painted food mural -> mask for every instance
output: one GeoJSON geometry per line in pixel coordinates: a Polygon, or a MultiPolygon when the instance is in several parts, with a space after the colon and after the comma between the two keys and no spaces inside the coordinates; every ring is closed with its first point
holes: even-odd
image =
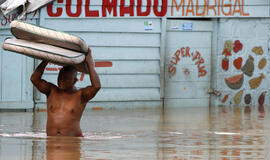
{"type": "Polygon", "coordinates": [[[250,105],[249,104],[258,102],[259,105],[263,105],[265,101],[266,91],[262,90],[263,89],[259,87],[265,82],[265,75],[264,71],[267,65],[267,59],[264,55],[263,46],[255,46],[251,49],[247,51],[243,51],[244,46],[240,40],[231,41],[230,40],[225,41],[224,46],[222,53],[221,67],[222,71],[226,74],[224,81],[225,85],[230,89],[221,94],[220,100],[222,104],[233,104],[237,105],[244,104],[250,105]],[[257,94],[251,94],[255,92],[257,94]],[[251,100],[256,99],[257,100],[251,100]]]}

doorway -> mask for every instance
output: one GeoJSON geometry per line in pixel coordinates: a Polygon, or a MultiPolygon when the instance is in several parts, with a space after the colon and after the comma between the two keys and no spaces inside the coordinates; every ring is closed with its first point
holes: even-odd
{"type": "Polygon", "coordinates": [[[209,21],[197,20],[168,20],[167,22],[166,35],[167,33],[166,42],[165,75],[165,94],[164,107],[208,107],[210,103],[210,95],[207,93],[210,87],[211,75],[211,58],[212,42],[213,26],[213,22],[209,21]]]}

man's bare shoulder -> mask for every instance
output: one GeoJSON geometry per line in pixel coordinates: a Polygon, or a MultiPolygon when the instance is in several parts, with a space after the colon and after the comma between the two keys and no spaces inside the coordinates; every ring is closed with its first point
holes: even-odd
{"type": "Polygon", "coordinates": [[[50,96],[50,95],[55,93],[55,91],[59,91],[59,89],[55,84],[48,82],[48,83],[50,87],[50,93],[46,96],[50,96]]]}
{"type": "Polygon", "coordinates": [[[81,88],[77,89],[76,93],[81,94],[82,96],[82,94],[85,89],[86,88],[81,88]]]}
{"type": "Polygon", "coordinates": [[[52,90],[58,90],[59,89],[55,84],[48,82],[48,83],[50,86],[52,90]]]}
{"type": "Polygon", "coordinates": [[[50,82],[47,82],[55,89],[59,89],[57,88],[59,87],[54,84],[50,82]]]}

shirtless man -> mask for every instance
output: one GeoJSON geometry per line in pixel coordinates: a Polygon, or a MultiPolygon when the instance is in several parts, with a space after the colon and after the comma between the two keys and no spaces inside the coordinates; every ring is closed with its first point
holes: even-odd
{"type": "Polygon", "coordinates": [[[47,114],[48,114],[46,130],[47,136],[75,136],[82,137],[82,132],[80,126],[80,122],[82,114],[85,108],[88,101],[94,97],[101,87],[99,77],[95,70],[93,60],[90,49],[88,49],[88,54],[86,55],[85,62],[88,68],[90,78],[92,86],[88,86],[79,90],[74,86],[77,80],[77,72],[74,66],[66,66],[61,69],[58,76],[58,86],[57,86],[42,79],[43,72],[48,62],[42,61],[31,76],[31,80],[34,85],[39,91],[47,96],[47,114]]]}

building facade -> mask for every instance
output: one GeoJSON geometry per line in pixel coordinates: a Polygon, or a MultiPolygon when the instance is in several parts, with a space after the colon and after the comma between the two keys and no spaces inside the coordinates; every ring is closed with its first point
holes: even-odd
{"type": "MultiPolygon", "coordinates": [[[[53,3],[48,5],[24,18],[27,22],[77,35],[84,39],[91,48],[95,59],[98,63],[96,69],[101,78],[102,89],[89,104],[90,108],[100,107],[105,108],[170,107],[185,107],[229,105],[251,105],[268,104],[270,89],[269,79],[270,65],[270,0],[101,0],[97,1],[83,0],[57,0],[53,3]]],[[[4,109],[19,108],[26,109],[46,107],[46,97],[38,92],[32,85],[29,79],[34,69],[40,61],[17,54],[8,52],[1,49],[0,74],[1,88],[0,97],[0,108],[4,109]]],[[[17,17],[16,12],[12,12],[8,16],[0,15],[1,22],[0,37],[2,41],[11,34],[9,28],[10,22],[17,17]]],[[[44,74],[44,79],[56,83],[59,66],[49,63],[44,74]]],[[[79,81],[76,85],[80,88],[90,84],[89,75],[78,74],[79,81]]]]}

